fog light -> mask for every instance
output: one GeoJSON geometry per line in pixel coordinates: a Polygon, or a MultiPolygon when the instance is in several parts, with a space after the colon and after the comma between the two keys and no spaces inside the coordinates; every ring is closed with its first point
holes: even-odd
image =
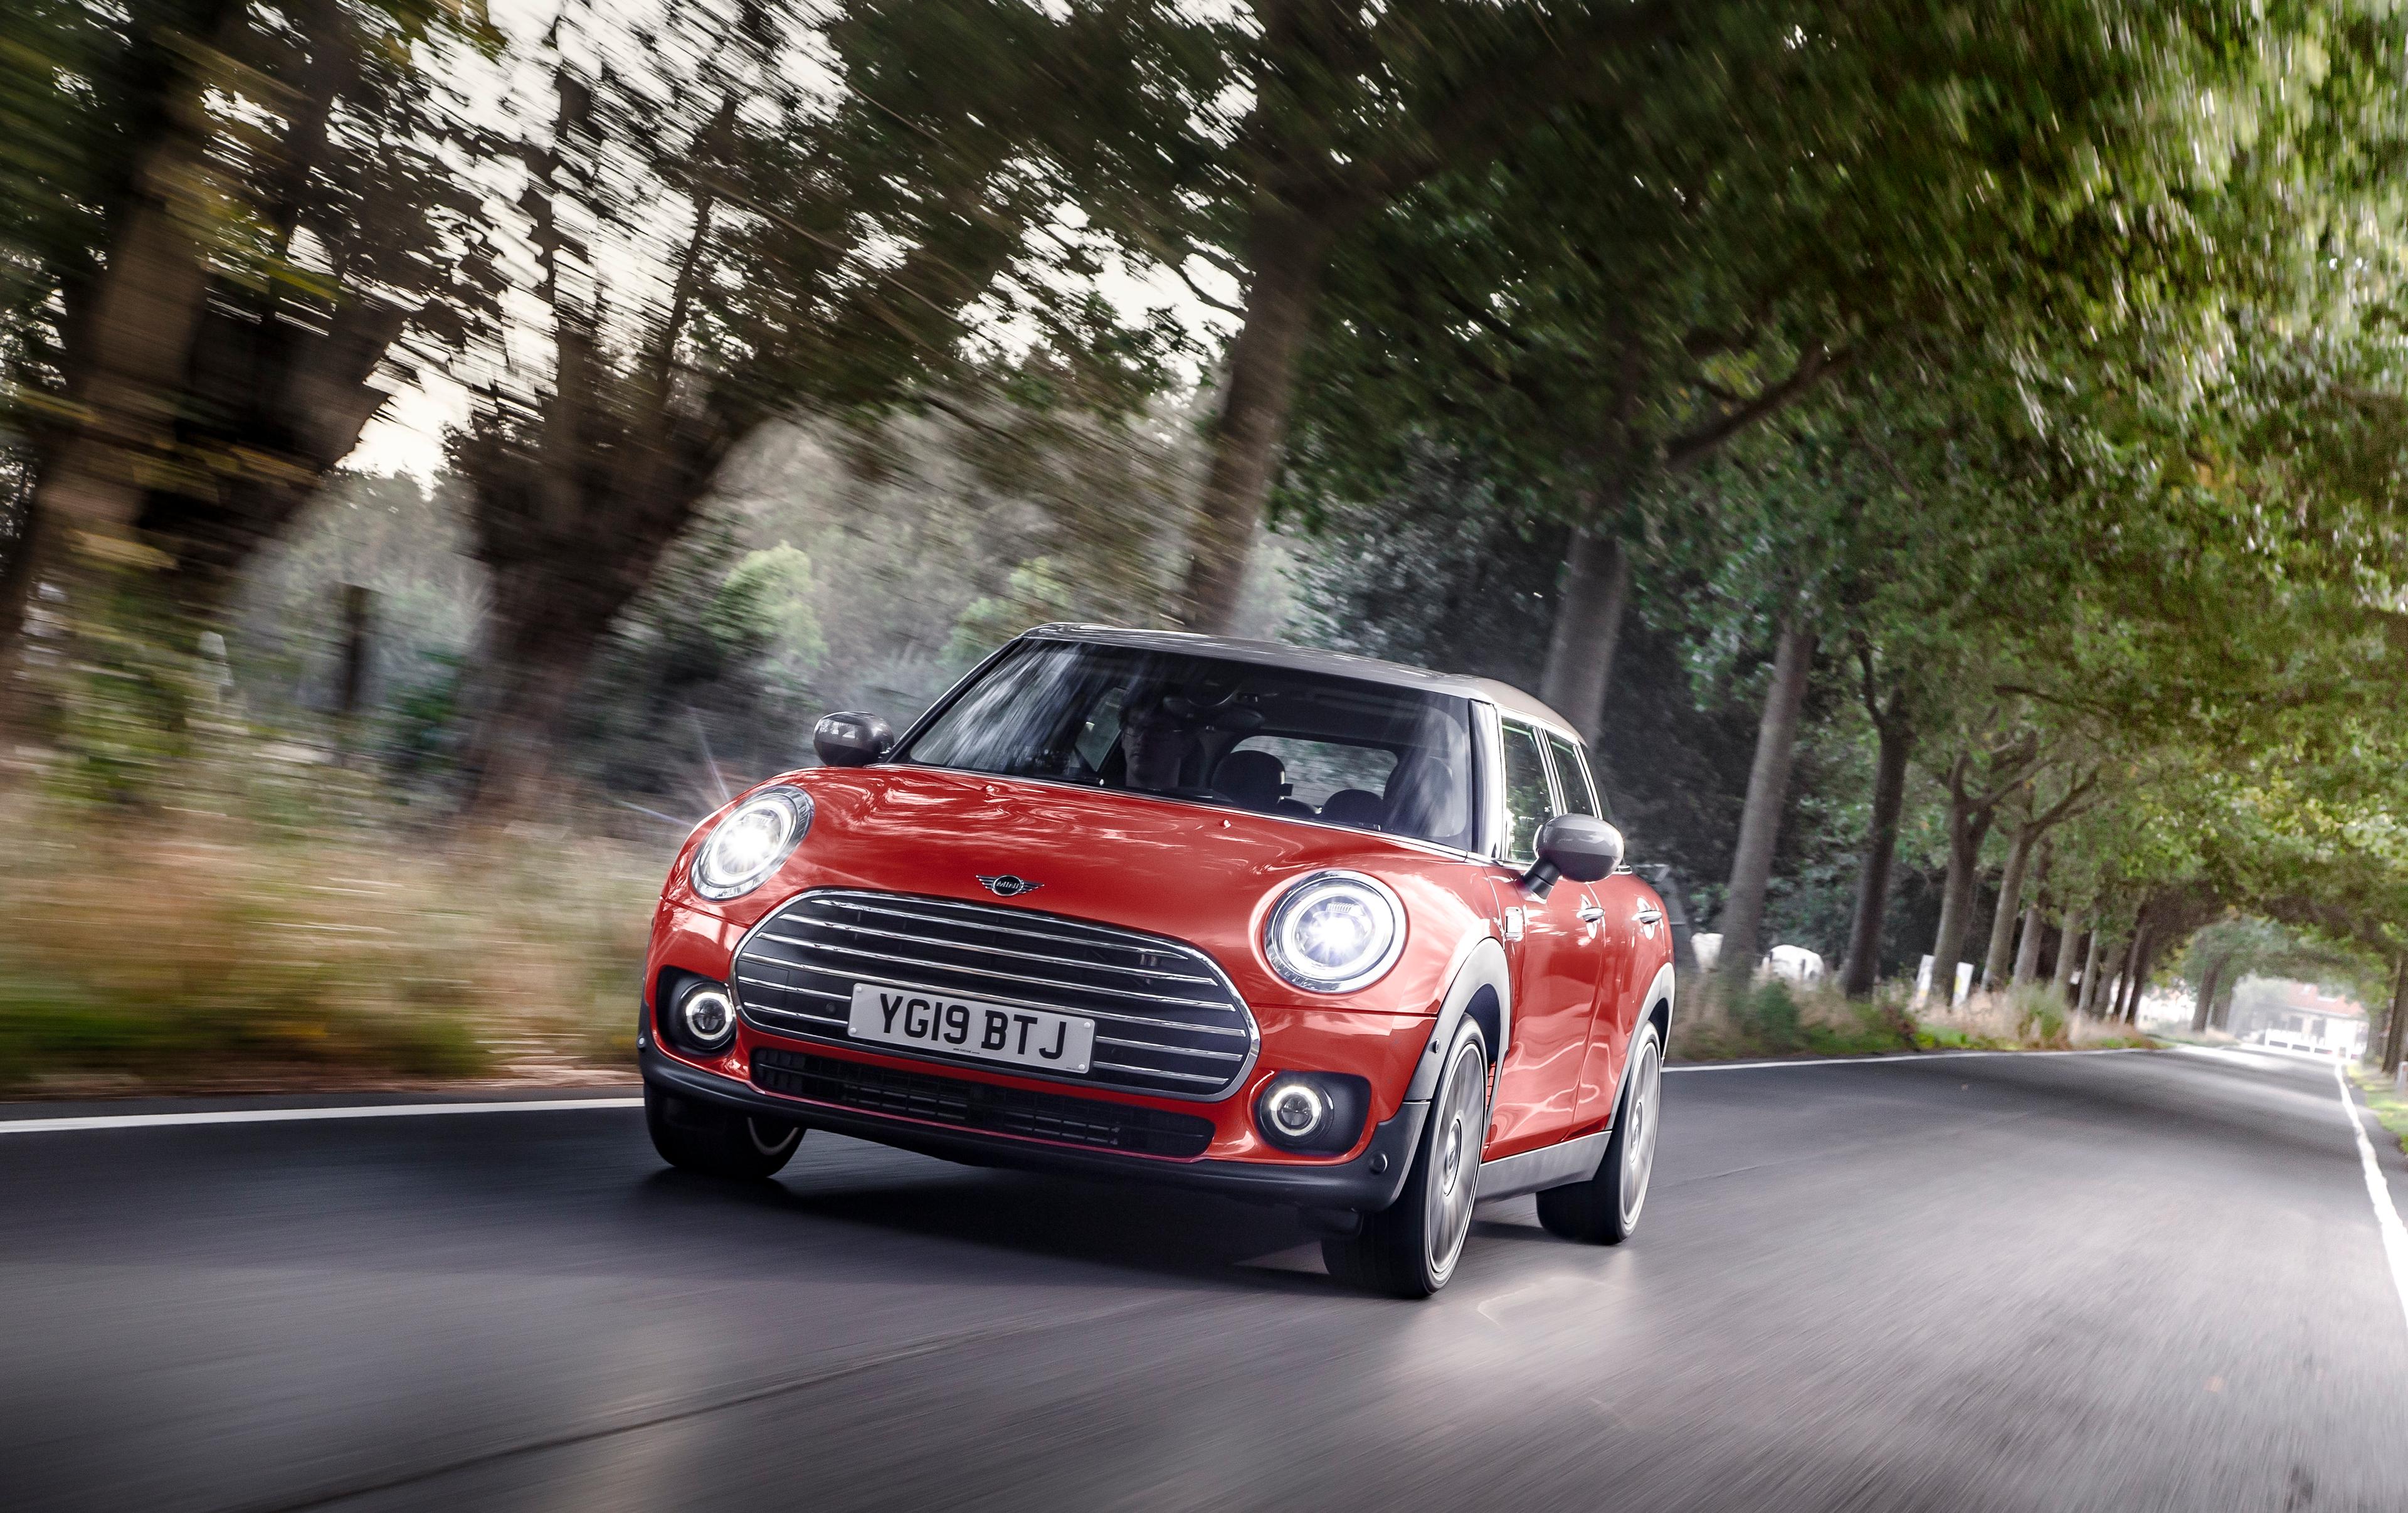
{"type": "Polygon", "coordinates": [[[1316,1086],[1301,1080],[1288,1080],[1276,1085],[1267,1096],[1264,1105],[1268,1119],[1278,1134],[1293,1141],[1307,1141],[1323,1126],[1329,1113],[1329,1101],[1316,1086]]]}
{"type": "Polygon", "coordinates": [[[735,1007],[725,991],[714,987],[704,987],[689,992],[681,1000],[678,1010],[685,1040],[697,1050],[714,1050],[724,1046],[733,1036],[736,1025],[735,1007]]]}
{"type": "Polygon", "coordinates": [[[1281,1073],[1269,1079],[1254,1098],[1254,1122],[1267,1143],[1280,1150],[1311,1155],[1338,1155],[1354,1146],[1362,1132],[1369,1107],[1369,1083],[1361,1077],[1346,1074],[1314,1071],[1281,1073]]]}

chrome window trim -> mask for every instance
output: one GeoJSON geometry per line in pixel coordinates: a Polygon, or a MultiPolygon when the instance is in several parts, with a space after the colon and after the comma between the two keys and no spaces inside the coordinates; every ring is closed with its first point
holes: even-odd
{"type": "Polygon", "coordinates": [[[1499,864],[1518,870],[1527,864],[1504,854],[1512,834],[1511,816],[1504,798],[1503,759],[1504,728],[1509,725],[1529,734],[1540,760],[1542,781],[1547,790],[1548,818],[1557,817],[1565,812],[1561,791],[1555,771],[1549,742],[1544,738],[1551,728],[1540,722],[1499,714],[1498,736],[1498,814],[1500,831],[1496,844],[1499,864]]]}

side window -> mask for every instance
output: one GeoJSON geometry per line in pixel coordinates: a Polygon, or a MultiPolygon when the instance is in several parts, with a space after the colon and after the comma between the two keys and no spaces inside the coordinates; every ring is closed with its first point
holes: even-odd
{"type": "Polygon", "coordinates": [[[1507,828],[1506,860],[1526,865],[1536,859],[1534,844],[1537,830],[1552,814],[1552,802],[1537,733],[1527,728],[1506,722],[1501,728],[1507,828]]]}
{"type": "Polygon", "coordinates": [[[1550,732],[1546,738],[1559,786],[1562,791],[1566,812],[1602,818],[1607,816],[1593,788],[1588,772],[1574,745],[1564,738],[1550,732]]]}

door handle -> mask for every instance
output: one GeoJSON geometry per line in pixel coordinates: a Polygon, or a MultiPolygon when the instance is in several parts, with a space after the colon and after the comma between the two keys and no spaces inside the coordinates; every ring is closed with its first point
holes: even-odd
{"type": "Polygon", "coordinates": [[[1601,920],[1605,913],[1601,906],[1592,903],[1580,908],[1577,917],[1584,923],[1594,924],[1601,920]]]}
{"type": "Polygon", "coordinates": [[[1663,915],[1660,911],[1651,906],[1643,906],[1633,916],[1634,921],[1644,926],[1652,926],[1662,921],[1663,915]]]}

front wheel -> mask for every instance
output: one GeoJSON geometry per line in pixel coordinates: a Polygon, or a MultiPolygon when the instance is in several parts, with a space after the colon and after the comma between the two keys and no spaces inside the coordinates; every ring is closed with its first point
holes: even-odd
{"type": "Polygon", "coordinates": [[[745,1115],[703,1102],[666,1093],[647,1084],[643,1092],[647,1128],[657,1153],[674,1167],[711,1176],[742,1180],[764,1180],[781,1169],[793,1156],[804,1132],[800,1126],[745,1115]]]}
{"type": "Polygon", "coordinates": [[[1488,1124],[1488,1062],[1479,1027],[1467,1018],[1452,1043],[1412,1171],[1397,1202],[1384,1211],[1366,1216],[1358,1234],[1323,1239],[1324,1260],[1332,1276],[1349,1285],[1408,1299],[1426,1298],[1447,1284],[1460,1258],[1468,1236],[1478,1189],[1481,1152],[1488,1124]]]}
{"type": "Polygon", "coordinates": [[[1620,1114],[1597,1173],[1587,1180],[1537,1193],[1538,1215],[1543,1227],[1559,1237],[1592,1244],[1620,1244],[1635,1231],[1645,1203],[1656,1145],[1660,1108],[1662,1053],[1658,1032],[1652,1019],[1643,1029],[1632,1052],[1620,1114]]]}

